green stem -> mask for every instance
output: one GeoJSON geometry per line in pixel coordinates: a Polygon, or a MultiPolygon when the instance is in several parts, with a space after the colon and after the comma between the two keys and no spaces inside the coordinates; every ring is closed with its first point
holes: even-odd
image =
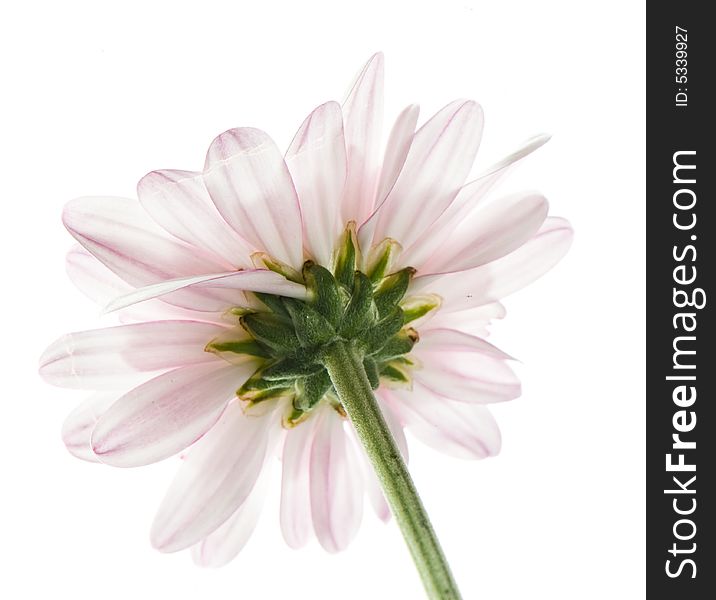
{"type": "Polygon", "coordinates": [[[345,342],[334,342],[324,356],[324,363],[342,403],[355,428],[382,485],[383,489],[411,553],[430,600],[460,600],[460,595],[436,536],[407,468],[374,396],[363,366],[362,358],[352,346],[345,342]]]}

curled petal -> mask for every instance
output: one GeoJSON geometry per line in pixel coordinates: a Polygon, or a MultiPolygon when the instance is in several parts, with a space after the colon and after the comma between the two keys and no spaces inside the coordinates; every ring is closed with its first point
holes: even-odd
{"type": "Polygon", "coordinates": [[[62,439],[67,449],[73,456],[89,462],[100,462],[92,450],[91,441],[91,434],[99,418],[117,399],[117,394],[102,392],[94,394],[78,405],[66,418],[63,424],[61,433],[62,439]]]}

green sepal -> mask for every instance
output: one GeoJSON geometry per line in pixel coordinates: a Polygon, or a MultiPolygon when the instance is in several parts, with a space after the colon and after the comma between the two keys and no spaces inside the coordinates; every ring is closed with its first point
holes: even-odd
{"type": "Polygon", "coordinates": [[[335,330],[327,318],[320,313],[311,306],[301,301],[289,298],[284,298],[283,302],[290,315],[296,335],[301,346],[305,348],[312,348],[329,342],[335,338],[335,330]]]}
{"type": "Polygon", "coordinates": [[[398,242],[390,238],[386,238],[379,245],[372,249],[369,255],[366,273],[370,280],[375,283],[381,280],[390,269],[396,257],[400,252],[402,248],[398,242]]]}
{"type": "Polygon", "coordinates": [[[331,273],[325,268],[308,260],[304,265],[303,270],[303,275],[307,288],[313,292],[314,298],[313,307],[327,319],[334,329],[339,325],[343,312],[344,303],[343,298],[340,292],[338,283],[331,273]]]}
{"type": "Polygon", "coordinates": [[[263,377],[263,369],[259,369],[251,375],[237,391],[236,394],[240,399],[254,402],[272,397],[282,396],[294,391],[294,385],[292,381],[289,386],[285,380],[271,380],[263,377]]]}
{"type": "Polygon", "coordinates": [[[400,331],[403,325],[403,317],[402,310],[396,306],[386,316],[360,336],[360,344],[363,348],[366,354],[371,354],[383,348],[392,337],[400,331]]]}
{"type": "Polygon", "coordinates": [[[314,374],[323,368],[321,364],[311,360],[300,360],[297,358],[290,358],[286,357],[271,365],[264,368],[262,372],[262,377],[267,380],[273,381],[290,380],[314,374]]]}
{"type": "Polygon", "coordinates": [[[345,286],[349,289],[353,288],[355,270],[357,259],[357,242],[355,230],[355,223],[350,221],[339,242],[338,253],[335,258],[334,272],[336,280],[345,286]]]}
{"type": "MultiPolygon", "coordinates": [[[[282,424],[285,429],[290,429],[296,426],[307,419],[309,413],[300,409],[296,408],[294,404],[291,404],[289,409],[287,413],[285,413],[282,420],[282,424]]],[[[295,404],[295,398],[294,401],[295,404]]]]}
{"type": "Polygon", "coordinates": [[[251,255],[252,263],[258,268],[265,268],[281,275],[285,278],[296,283],[303,284],[302,274],[289,265],[273,258],[268,254],[264,252],[256,252],[251,255]]]}
{"type": "Polygon", "coordinates": [[[379,371],[378,366],[376,362],[373,358],[369,357],[365,357],[363,360],[363,366],[368,379],[373,390],[377,389],[380,383],[379,378],[379,371]]]}
{"type": "Polygon", "coordinates": [[[301,346],[293,326],[290,321],[271,313],[253,313],[242,316],[240,322],[246,331],[259,341],[273,350],[284,354],[295,350],[301,346]]]}
{"type": "Polygon", "coordinates": [[[419,338],[416,330],[412,328],[408,328],[400,331],[389,339],[383,346],[371,355],[377,362],[384,362],[409,353],[419,338]]]}
{"type": "Polygon", "coordinates": [[[253,292],[254,296],[259,300],[272,312],[290,319],[290,316],[283,304],[280,296],[261,292],[253,292]]]}
{"type": "Polygon", "coordinates": [[[435,294],[427,294],[408,297],[399,304],[404,312],[404,323],[408,323],[420,318],[441,305],[441,298],[435,294]]]}
{"type": "Polygon", "coordinates": [[[205,347],[205,351],[218,354],[225,353],[241,354],[264,358],[270,358],[270,354],[267,349],[254,340],[220,341],[218,338],[212,341],[205,347]]]}
{"type": "Polygon", "coordinates": [[[332,384],[330,377],[325,369],[305,378],[299,382],[297,395],[294,401],[294,407],[300,410],[305,411],[309,410],[315,406],[331,388],[332,384]]]}
{"type": "Polygon", "coordinates": [[[354,276],[353,291],[352,296],[345,310],[342,323],[340,329],[340,334],[344,337],[348,339],[355,337],[360,333],[364,331],[374,323],[376,318],[377,312],[373,299],[373,290],[372,285],[367,276],[360,272],[355,272],[354,276]]]}
{"type": "Polygon", "coordinates": [[[391,362],[383,364],[380,369],[380,378],[384,380],[388,383],[400,387],[410,386],[412,381],[410,376],[404,367],[402,367],[398,361],[392,361],[391,362]]]}
{"type": "Polygon", "coordinates": [[[382,279],[374,291],[374,299],[378,312],[381,317],[388,313],[403,297],[407,289],[411,279],[416,271],[411,267],[407,267],[397,272],[382,279]]]}

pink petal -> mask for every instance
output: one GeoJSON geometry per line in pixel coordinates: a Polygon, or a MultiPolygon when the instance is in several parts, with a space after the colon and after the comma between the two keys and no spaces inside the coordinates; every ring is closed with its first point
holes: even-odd
{"type": "Polygon", "coordinates": [[[303,262],[301,214],[297,195],[284,159],[272,139],[261,130],[250,128],[239,128],[226,131],[213,141],[207,153],[204,180],[211,197],[219,212],[230,226],[259,251],[264,251],[274,258],[300,270],[303,262]]]}
{"type": "Polygon", "coordinates": [[[309,474],[311,449],[316,426],[319,420],[314,414],[301,424],[287,431],[283,449],[280,515],[281,530],[285,541],[292,548],[299,548],[305,545],[310,537],[312,526],[309,474]]]}
{"type": "Polygon", "coordinates": [[[475,336],[485,337],[489,335],[488,327],[493,319],[503,319],[506,313],[504,306],[498,302],[494,302],[465,310],[448,312],[439,309],[432,311],[422,318],[415,321],[413,326],[421,333],[421,338],[425,329],[441,328],[454,329],[475,336]]]}
{"type": "Polygon", "coordinates": [[[117,394],[107,393],[95,393],[84,401],[69,414],[63,423],[61,435],[67,450],[76,457],[89,462],[100,462],[92,450],[91,441],[91,434],[99,418],[117,399],[117,394]]]}
{"type": "Polygon", "coordinates": [[[518,193],[495,201],[484,209],[472,210],[458,226],[446,242],[421,268],[421,274],[442,273],[466,270],[488,263],[514,251],[530,239],[538,230],[547,216],[548,208],[548,201],[542,195],[518,193]]]}
{"type": "MultiPolygon", "coordinates": [[[[307,298],[306,287],[290,281],[275,272],[264,269],[251,269],[253,270],[234,271],[168,280],[159,283],[134,290],[111,301],[105,308],[105,312],[111,312],[122,309],[137,303],[167,295],[188,288],[192,290],[206,288],[218,290],[224,289],[253,291],[298,298],[307,298]]],[[[240,297],[236,297],[237,302],[227,302],[217,298],[211,305],[214,311],[225,310],[233,306],[240,305],[240,297]]]]}
{"type": "Polygon", "coordinates": [[[305,243],[315,260],[321,265],[330,265],[332,249],[344,226],[340,219],[340,203],[346,178],[346,155],[341,108],[337,102],[329,102],[318,107],[308,116],[299,129],[286,154],[286,162],[298,194],[303,220],[305,243]]]}
{"type": "Polygon", "coordinates": [[[39,373],[47,382],[57,386],[84,389],[119,389],[127,383],[126,374],[154,372],[176,367],[208,362],[216,362],[216,357],[204,351],[205,344],[227,329],[211,323],[188,321],[156,321],[66,334],[51,344],[41,356],[39,373]]]}
{"type": "MultiPolygon", "coordinates": [[[[112,272],[80,245],[76,245],[66,256],[66,270],[69,277],[79,290],[102,308],[118,296],[131,292],[134,288],[112,272]]],[[[177,307],[157,299],[145,302],[139,305],[134,305],[118,312],[121,322],[173,319],[182,319],[208,321],[218,323],[224,323],[220,313],[201,312],[177,307]]],[[[249,306],[253,304],[243,295],[236,304],[243,306],[249,306]]]]}
{"type": "Polygon", "coordinates": [[[316,415],[317,423],[310,456],[310,493],[313,525],[318,541],[324,549],[330,552],[337,552],[346,548],[357,532],[362,516],[362,480],[360,472],[351,468],[352,464],[348,452],[346,435],[343,429],[342,420],[332,407],[327,405],[320,408],[321,413],[316,415]]]}
{"type": "Polygon", "coordinates": [[[412,143],[419,114],[419,105],[410,105],[404,109],[396,119],[387,142],[376,199],[380,204],[388,196],[395,184],[405,163],[412,143]]]}
{"type": "Polygon", "coordinates": [[[504,401],[516,398],[520,395],[521,389],[519,380],[510,368],[503,360],[497,359],[480,351],[471,351],[466,348],[451,350],[446,346],[421,347],[419,343],[413,348],[412,355],[417,358],[422,366],[412,371],[413,379],[436,393],[456,401],[481,404],[504,401]]]}
{"type": "Polygon", "coordinates": [[[493,302],[531,283],[552,268],[565,254],[571,244],[573,233],[570,225],[566,220],[551,216],[545,222],[536,235],[517,250],[495,261],[470,270],[451,273],[417,277],[413,282],[410,289],[410,294],[429,293],[437,293],[444,299],[440,309],[447,312],[467,309],[493,302]]]}
{"type": "Polygon", "coordinates": [[[343,106],[345,137],[348,166],[345,193],[343,201],[342,220],[344,224],[351,220],[362,223],[373,210],[379,171],[379,151],[382,128],[383,110],[384,61],[382,53],[376,53],[369,60],[360,73],[343,106]]]}
{"type": "Polygon", "coordinates": [[[464,185],[450,205],[433,224],[425,235],[419,239],[411,247],[404,247],[403,252],[400,257],[400,266],[412,266],[420,271],[427,260],[443,247],[454,231],[462,222],[466,215],[475,209],[502,178],[522,159],[546,143],[550,137],[546,135],[540,135],[529,139],[515,151],[487,169],[476,179],[464,185]]]}
{"type": "Polygon", "coordinates": [[[451,401],[416,383],[413,391],[380,389],[379,393],[384,401],[389,404],[409,430],[413,434],[424,443],[446,454],[460,458],[479,459],[497,454],[500,450],[501,440],[499,429],[492,415],[486,407],[451,401]]]}
{"type": "Polygon", "coordinates": [[[269,481],[270,465],[268,460],[247,499],[243,502],[230,518],[203,540],[191,548],[192,557],[195,563],[204,567],[218,567],[225,566],[239,554],[250,538],[257,524],[263,508],[269,481]]]}
{"type": "Polygon", "coordinates": [[[214,205],[204,184],[202,173],[172,170],[160,170],[151,172],[141,179],[137,187],[138,197],[142,206],[152,218],[169,233],[189,244],[207,250],[217,257],[217,260],[236,267],[246,267],[251,265],[249,257],[253,250],[251,246],[232,229],[221,216],[214,205]]]}
{"type": "Polygon", "coordinates": [[[258,366],[250,362],[240,366],[228,365],[222,361],[212,363],[182,367],[161,375],[131,390],[110,407],[99,420],[92,434],[92,446],[95,453],[102,462],[121,467],[141,466],[162,460],[183,450],[208,431],[217,420],[236,391],[258,366]]]}
{"type": "Polygon", "coordinates": [[[251,492],[262,468],[266,454],[270,424],[275,421],[272,411],[260,417],[245,416],[238,400],[230,403],[215,426],[194,445],[169,489],[154,520],[151,533],[152,545],[163,552],[172,552],[188,548],[204,539],[223,524],[245,501],[251,492]]]}
{"type": "Polygon", "coordinates": [[[425,328],[420,330],[419,349],[423,351],[436,352],[477,352],[496,359],[507,360],[513,358],[482,338],[453,329],[432,327],[429,323],[425,328]]]}
{"type": "Polygon", "coordinates": [[[483,120],[482,111],[479,105],[471,101],[457,101],[446,106],[417,131],[398,179],[387,198],[370,218],[377,219],[373,241],[378,242],[387,237],[393,238],[406,248],[422,237],[424,233],[446,209],[456,196],[470,170],[481,139],[483,120]]]}
{"type": "Polygon", "coordinates": [[[384,495],[378,478],[360,442],[354,429],[350,426],[347,430],[347,434],[351,441],[349,445],[349,452],[356,454],[354,460],[358,465],[363,477],[364,486],[370,503],[379,519],[383,521],[389,521],[391,514],[390,509],[384,495]]]}

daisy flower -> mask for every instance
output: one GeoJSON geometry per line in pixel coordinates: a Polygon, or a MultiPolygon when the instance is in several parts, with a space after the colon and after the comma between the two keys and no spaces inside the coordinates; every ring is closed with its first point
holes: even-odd
{"type": "Polygon", "coordinates": [[[547,200],[531,191],[493,199],[489,193],[510,168],[548,140],[537,136],[466,184],[483,133],[481,106],[470,100],[453,101],[416,129],[419,107],[409,106],[396,118],[386,142],[382,143],[383,57],[376,53],[363,68],[344,103],[326,102],[307,116],[284,154],[262,130],[241,127],[221,133],[210,145],[203,171],[160,170],[149,173],[137,184],[138,199],[87,196],[68,203],[62,221],[79,244],[67,257],[68,275],[81,290],[121,320],[120,326],[68,334],[51,344],[40,359],[40,375],[51,384],[93,392],[66,420],[61,434],[69,451],[81,459],[122,467],[143,466],[184,452],[183,463],[158,511],[150,533],[153,545],[163,553],[189,549],[197,564],[219,566],[235,557],[249,538],[259,516],[270,470],[281,460],[280,524],[286,542],[297,549],[313,536],[329,552],[344,550],[358,531],[365,497],[383,520],[395,513],[432,598],[457,598],[458,593],[406,469],[408,450],[403,429],[438,450],[463,458],[485,458],[500,451],[500,433],[487,405],[518,397],[521,385],[508,364],[510,357],[485,340],[488,322],[505,314],[499,300],[541,276],[565,254],[573,234],[566,220],[548,216],[547,200]]]}

